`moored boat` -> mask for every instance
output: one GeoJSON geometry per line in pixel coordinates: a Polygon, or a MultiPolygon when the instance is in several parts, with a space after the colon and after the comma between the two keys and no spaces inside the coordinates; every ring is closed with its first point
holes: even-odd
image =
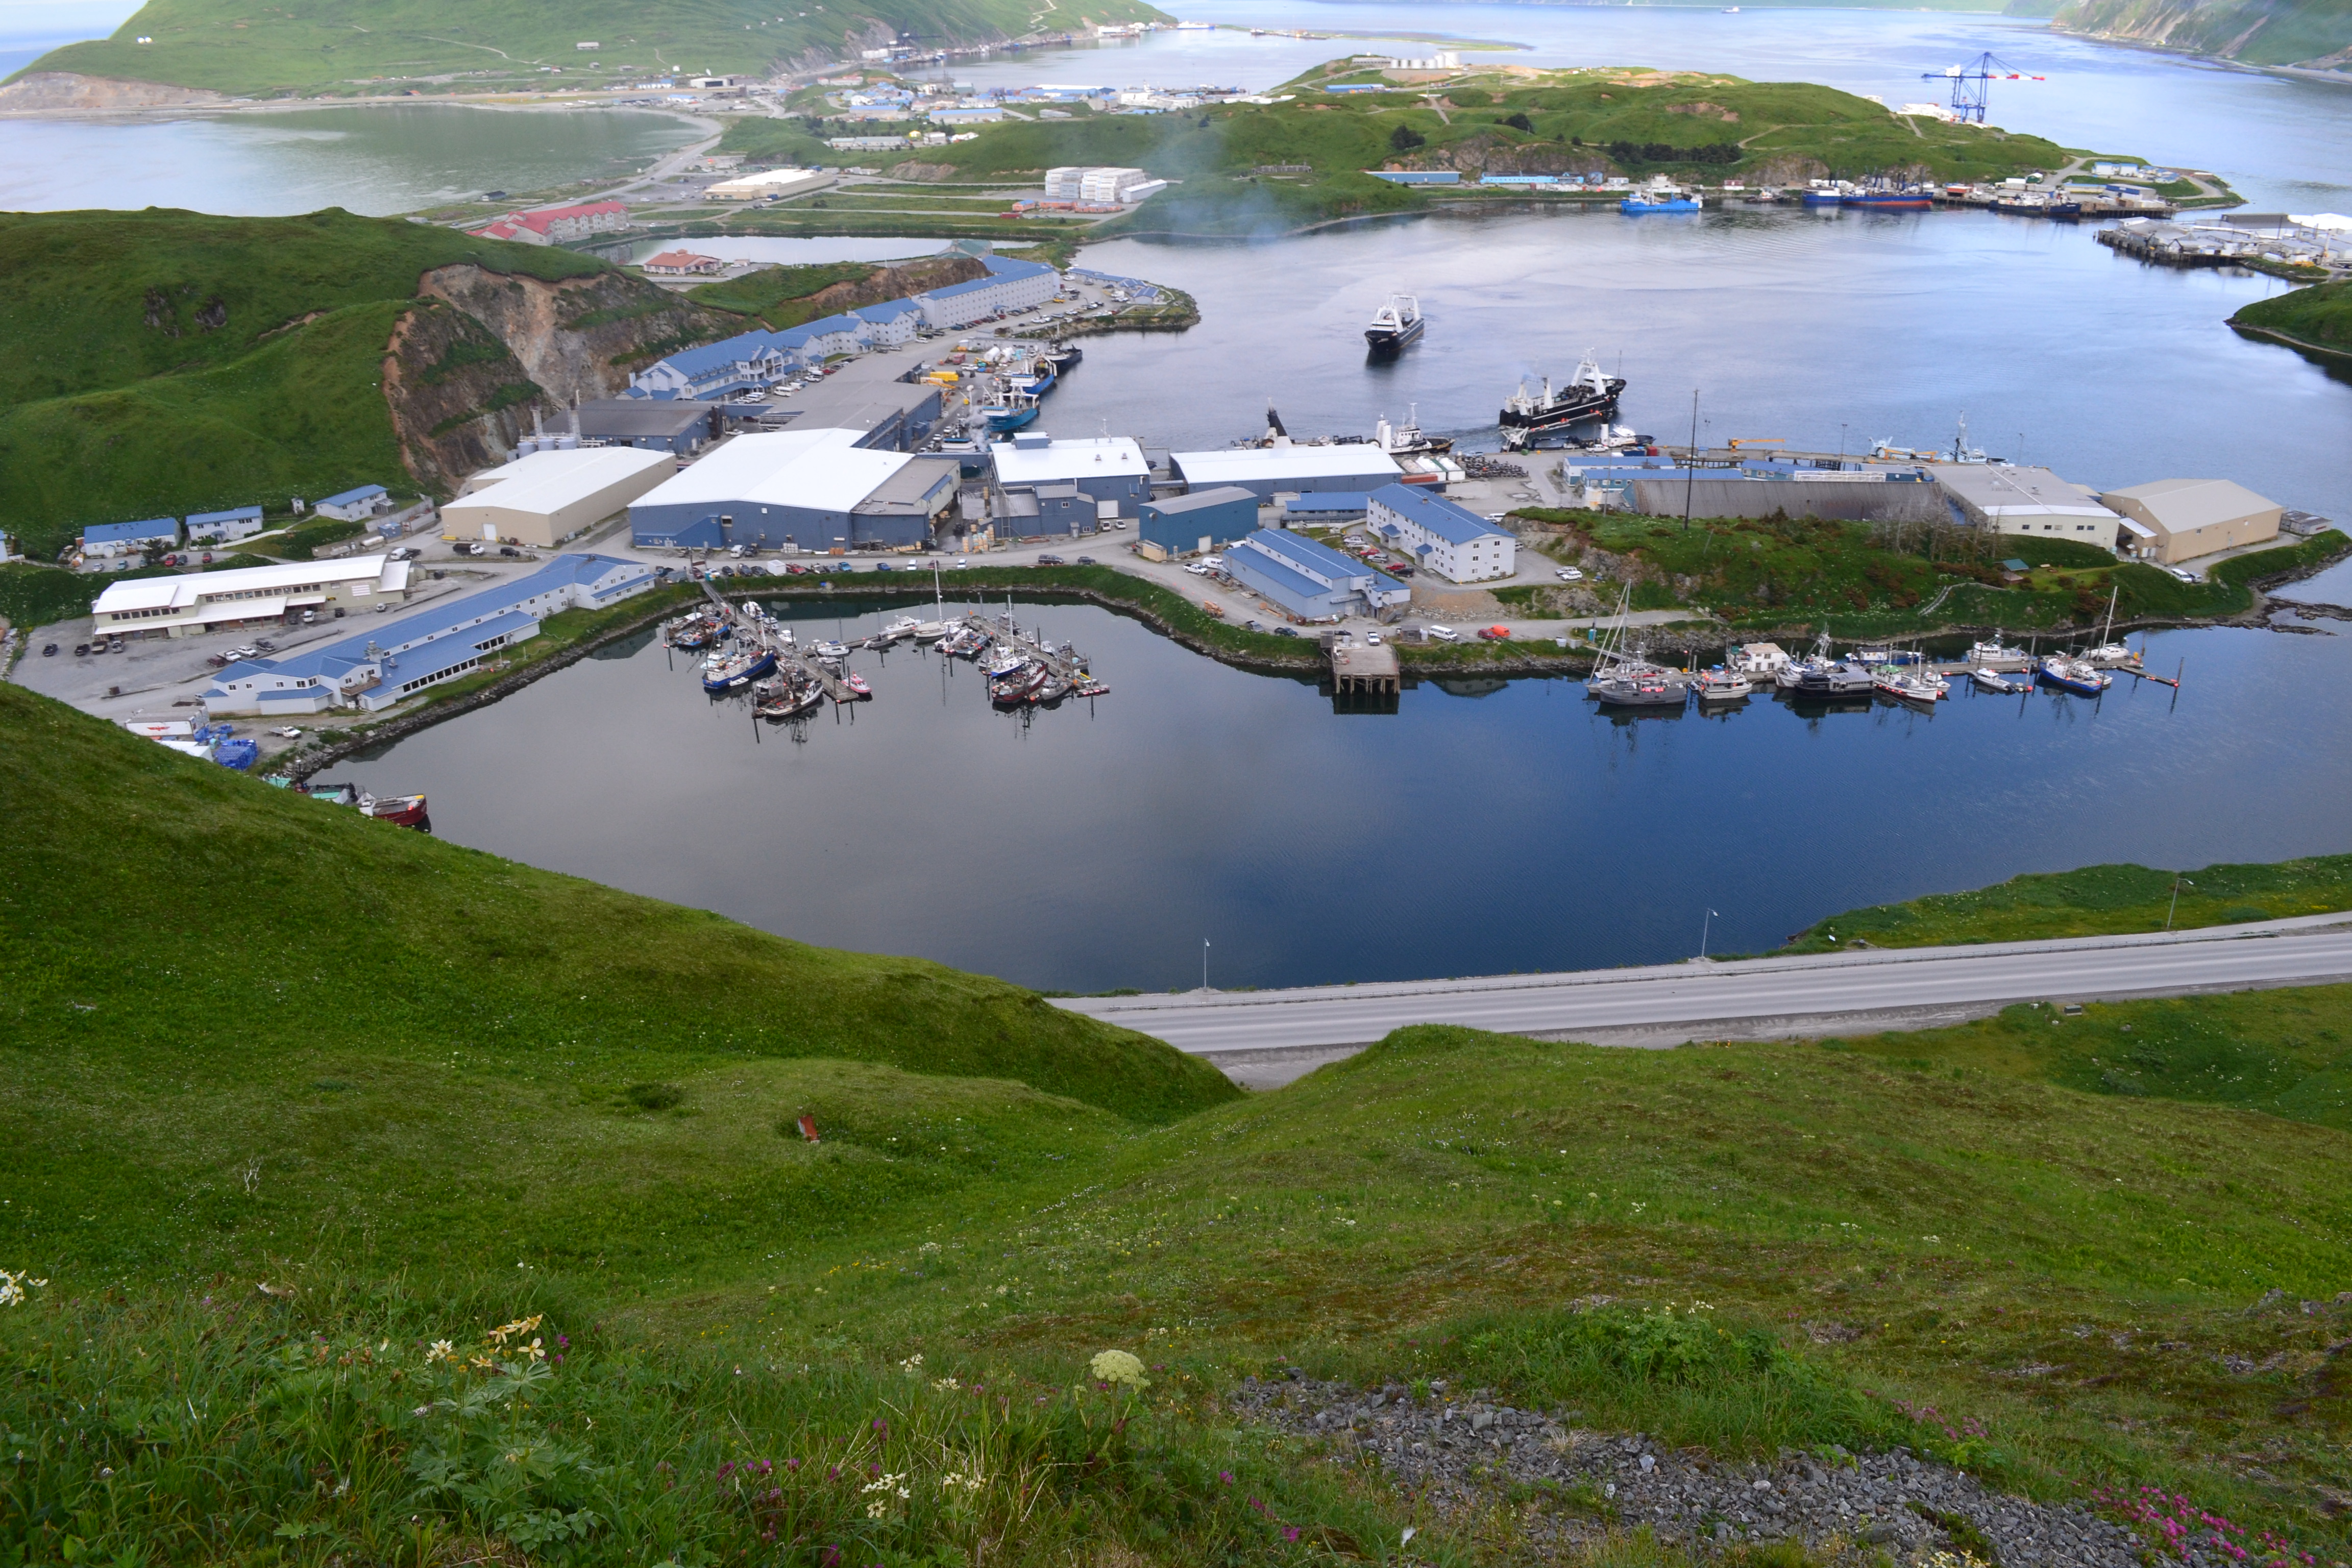
{"type": "Polygon", "coordinates": [[[1755,683],[1743,674],[1717,667],[1700,672],[1694,683],[1694,691],[1699,703],[1726,702],[1744,700],[1752,694],[1755,683]]]}
{"type": "Polygon", "coordinates": [[[2067,655],[2050,655],[2040,659],[2038,673],[2041,681],[2075,694],[2098,698],[2110,686],[2114,678],[2079,658],[2067,655]]]}
{"type": "Polygon", "coordinates": [[[2031,682],[2014,679],[1988,667],[1979,666],[1969,670],[1969,679],[1979,689],[1998,694],[2019,694],[2031,689],[2031,682]]]}
{"type": "Polygon", "coordinates": [[[1702,210],[1701,202],[1696,196],[1671,187],[1667,187],[1627,196],[1620,201],[1621,213],[1630,216],[1696,213],[1702,210]]]}
{"type": "Polygon", "coordinates": [[[702,677],[702,683],[706,692],[719,692],[740,688],[774,672],[776,666],[775,655],[765,647],[751,646],[707,661],[702,677]]]}
{"type": "Polygon", "coordinates": [[[380,797],[363,793],[357,797],[356,805],[365,816],[397,826],[430,832],[426,796],[422,794],[380,797]]]}

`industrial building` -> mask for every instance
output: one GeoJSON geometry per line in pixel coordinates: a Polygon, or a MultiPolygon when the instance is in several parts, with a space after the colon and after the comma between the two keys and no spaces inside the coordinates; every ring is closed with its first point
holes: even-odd
{"type": "Polygon", "coordinates": [[[1074,486],[1097,504],[1088,529],[1099,519],[1133,517],[1150,494],[1150,469],[1140,445],[1132,438],[1106,437],[1057,439],[1034,430],[1016,433],[1010,439],[992,443],[990,450],[992,485],[1000,496],[1052,486],[1074,486]]]}
{"type": "Polygon", "coordinates": [[[2231,481],[2217,479],[2166,479],[2102,493],[2100,500],[2119,514],[2128,553],[2161,563],[2169,564],[2274,539],[2279,532],[2284,508],[2231,481]]]}
{"type": "Polygon", "coordinates": [[[339,605],[371,605],[387,596],[407,597],[410,563],[380,553],[330,560],[288,563],[258,567],[189,573],[112,583],[99,597],[92,611],[93,629],[113,635],[193,635],[283,616],[305,609],[330,611],[339,605]]]}
{"type": "Polygon", "coordinates": [[[754,200],[788,197],[833,184],[835,176],[816,169],[782,168],[740,175],[710,185],[702,193],[706,198],[722,200],[754,200]]]}
{"type": "Polygon", "coordinates": [[[1189,489],[1236,486],[1266,500],[1278,494],[1330,491],[1370,492],[1399,481],[1402,471],[1395,459],[1369,442],[1323,446],[1292,445],[1171,453],[1171,473],[1189,489]]]}
{"type": "Polygon", "coordinates": [[[664,450],[681,457],[691,457],[716,436],[716,403],[691,399],[613,398],[583,402],[575,411],[579,437],[584,441],[597,441],[607,447],[628,447],[649,450],[664,450]]]}
{"type": "Polygon", "coordinates": [[[1399,483],[1374,491],[1368,497],[1367,520],[1370,530],[1391,550],[1408,556],[1421,567],[1452,582],[1464,584],[1508,577],[1516,574],[1516,538],[1446,498],[1399,483]]]}
{"type": "Polygon", "coordinates": [[[1361,562],[1291,531],[1269,529],[1252,531],[1223,554],[1225,572],[1294,620],[1313,621],[1401,609],[1410,602],[1411,588],[1361,562]]]}
{"type": "Polygon", "coordinates": [[[887,360],[862,360],[846,364],[783,401],[751,405],[764,425],[780,423],[793,430],[845,429],[856,432],[855,445],[866,448],[909,451],[927,441],[942,415],[942,387],[933,383],[902,380],[902,372],[887,360]]]}
{"type": "Polygon", "coordinates": [[[1283,502],[1286,527],[1331,527],[1362,520],[1368,514],[1369,496],[1360,491],[1316,491],[1291,496],[1283,502]]]}
{"type": "Polygon", "coordinates": [[[189,543],[211,542],[217,543],[236,542],[264,531],[263,509],[256,504],[234,509],[190,515],[185,521],[185,533],[189,543]]]}
{"type": "Polygon", "coordinates": [[[308,714],[351,704],[373,712],[472,670],[498,650],[535,636],[543,618],[564,610],[603,607],[655,586],[657,570],[639,563],[583,553],[566,553],[529,574],[343,638],[275,658],[241,660],[224,668],[203,697],[208,713],[308,714]]]}
{"type": "Polygon", "coordinates": [[[541,450],[467,478],[458,498],[440,509],[444,532],[453,537],[510,541],[548,548],[622,510],[677,472],[676,458],[667,450],[645,450],[627,446],[541,450]]]}
{"type": "Polygon", "coordinates": [[[1141,544],[1169,556],[1200,554],[1221,549],[1255,531],[1258,525],[1258,497],[1238,487],[1222,487],[1146,501],[1139,507],[1138,531],[1141,544]]]}
{"type": "Polygon", "coordinates": [[[795,429],[738,437],[644,496],[629,508],[634,542],[643,548],[714,549],[735,545],[822,553],[918,547],[929,543],[935,522],[953,503],[960,470],[955,459],[921,458],[859,447],[857,432],[845,429],[795,429]]]}
{"type": "Polygon", "coordinates": [[[2115,551],[2119,532],[2117,513],[2099,502],[2093,491],[2060,478],[2046,468],[1986,464],[1937,464],[1927,469],[1956,513],[1970,523],[2002,533],[2071,540],[2115,551]]]}
{"type": "Polygon", "coordinates": [[[327,498],[317,502],[313,510],[321,516],[350,521],[366,521],[390,507],[390,498],[385,487],[379,485],[364,485],[327,498]]]}
{"type": "Polygon", "coordinates": [[[169,549],[178,544],[180,537],[178,520],[169,517],[91,526],[85,529],[81,536],[81,552],[87,559],[108,559],[140,555],[151,548],[169,549]]]}

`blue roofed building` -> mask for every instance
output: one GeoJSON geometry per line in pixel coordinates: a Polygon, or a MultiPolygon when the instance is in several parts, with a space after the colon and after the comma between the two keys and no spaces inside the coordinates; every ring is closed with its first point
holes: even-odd
{"type": "Polygon", "coordinates": [[[208,713],[306,714],[346,705],[374,712],[474,669],[498,650],[535,636],[542,618],[567,609],[602,607],[651,588],[657,580],[656,569],[641,563],[584,553],[567,553],[524,575],[347,637],[273,658],[238,660],[219,672],[204,698],[208,713]]]}
{"type": "Polygon", "coordinates": [[[179,521],[169,517],[90,526],[83,530],[81,550],[84,556],[92,559],[124,557],[141,554],[150,547],[169,549],[179,542],[179,521]]]}
{"type": "Polygon", "coordinates": [[[1285,530],[1262,529],[1246,535],[1223,554],[1226,573],[1291,618],[1303,621],[1328,620],[1351,615],[1380,615],[1402,609],[1411,600],[1411,588],[1359,560],[1285,530]]]}
{"type": "Polygon", "coordinates": [[[824,318],[771,335],[771,342],[786,356],[802,363],[818,363],[835,355],[854,353],[866,346],[872,330],[866,322],[852,313],[824,318]]]}
{"type": "Polygon", "coordinates": [[[354,488],[318,501],[313,509],[319,515],[349,521],[365,521],[390,505],[390,497],[385,488],[378,483],[354,488]]]}
{"type": "Polygon", "coordinates": [[[943,287],[915,297],[921,301],[928,322],[934,327],[953,331],[1001,313],[1011,313],[1049,302],[1060,289],[1060,275],[1050,266],[990,255],[980,258],[990,273],[987,278],[943,287]]]}
{"type": "Polygon", "coordinates": [[[1370,492],[1367,511],[1367,522],[1384,545],[1446,580],[1463,584],[1508,577],[1516,574],[1516,537],[1454,502],[1420,488],[1396,484],[1370,492]]]}
{"type": "Polygon", "coordinates": [[[263,510],[258,504],[224,510],[192,514],[184,521],[188,542],[234,542],[264,531],[263,510]]]}
{"type": "Polygon", "coordinates": [[[782,377],[790,364],[791,353],[765,331],[753,331],[715,342],[679,351],[631,375],[631,395],[659,399],[711,400],[740,392],[765,388],[782,377]]]}
{"type": "Polygon", "coordinates": [[[1338,490],[1302,493],[1290,497],[1284,504],[1285,514],[1294,524],[1320,527],[1336,526],[1362,520],[1367,514],[1369,497],[1367,492],[1338,490]]]}
{"type": "Polygon", "coordinates": [[[877,347],[898,346],[913,341],[927,323],[921,304],[914,298],[905,298],[855,309],[847,314],[865,324],[870,344],[877,347]]]}
{"type": "Polygon", "coordinates": [[[1144,501],[1139,509],[1138,532],[1141,541],[1171,556],[1203,553],[1224,547],[1257,529],[1259,499],[1251,491],[1236,487],[1223,487],[1144,501]]]}

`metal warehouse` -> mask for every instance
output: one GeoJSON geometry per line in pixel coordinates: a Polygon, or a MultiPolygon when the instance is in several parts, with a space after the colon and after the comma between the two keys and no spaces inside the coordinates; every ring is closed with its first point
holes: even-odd
{"type": "Polygon", "coordinates": [[[1150,469],[1139,444],[1131,438],[1105,437],[1055,439],[1042,432],[1020,432],[1009,441],[991,444],[991,458],[995,485],[1001,492],[1071,484],[1097,503],[1109,503],[1110,512],[1096,514],[1132,518],[1150,492],[1150,469]]]}
{"type": "Polygon", "coordinates": [[[2100,500],[2121,515],[2123,527],[2131,534],[2135,553],[2168,564],[2277,537],[2284,508],[2231,481],[2214,479],[2165,479],[2105,492],[2100,500]]]}
{"type": "Polygon", "coordinates": [[[1326,446],[1280,446],[1258,448],[1230,448],[1170,454],[1171,473],[1190,489],[1236,485],[1265,500],[1285,492],[1337,491],[1369,492],[1399,481],[1402,471],[1393,458],[1368,442],[1326,446]]]}
{"type": "Polygon", "coordinates": [[[440,509],[445,531],[458,538],[507,539],[547,548],[616,513],[676,473],[676,458],[669,451],[611,447],[539,451],[467,479],[459,498],[440,509]]]}
{"type": "Polygon", "coordinates": [[[209,713],[306,714],[351,704],[370,711],[390,706],[424,689],[468,673],[499,649],[536,636],[541,619],[566,609],[602,607],[653,587],[657,570],[640,563],[578,552],[559,556],[534,573],[425,609],[383,626],[279,658],[241,660],[220,671],[204,699],[209,713]]]}
{"type": "Polygon", "coordinates": [[[379,553],[336,560],[302,562],[114,582],[100,595],[93,609],[93,628],[112,635],[187,635],[265,620],[280,620],[289,613],[392,595],[406,599],[410,563],[379,553]]]}
{"type": "Polygon", "coordinates": [[[1249,533],[1224,555],[1226,573],[1291,617],[1309,621],[1402,608],[1411,601],[1411,588],[1355,559],[1288,531],[1268,529],[1249,533]]]}
{"type": "Polygon", "coordinates": [[[1142,542],[1173,555],[1204,553],[1225,546],[1255,531],[1258,524],[1258,498],[1239,487],[1223,487],[1148,501],[1139,510],[1139,533],[1142,542]]]}
{"type": "Polygon", "coordinates": [[[643,397],[600,399],[582,403],[577,409],[578,433],[583,440],[597,440],[608,447],[622,446],[648,449],[659,448],[681,456],[691,456],[715,437],[715,403],[688,399],[662,400],[643,397]]]}
{"type": "Polygon", "coordinates": [[[1944,495],[1968,521],[2003,533],[2068,539],[2114,551],[2120,529],[2118,514],[2099,503],[2088,489],[2067,481],[2046,468],[1983,464],[1940,464],[1929,470],[1944,495]]]}
{"type": "Polygon", "coordinates": [[[929,542],[934,522],[953,502],[959,473],[956,461],[861,448],[856,431],[823,428],[736,437],[629,507],[634,542],[641,547],[720,548],[734,544],[821,552],[920,546],[929,542]]]}

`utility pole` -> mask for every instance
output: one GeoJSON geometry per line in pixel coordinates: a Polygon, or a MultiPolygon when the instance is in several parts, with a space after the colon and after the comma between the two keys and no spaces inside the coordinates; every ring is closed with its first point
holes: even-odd
{"type": "Polygon", "coordinates": [[[1710,908],[1706,910],[1706,918],[1703,921],[1703,930],[1701,949],[1698,956],[1702,962],[1706,959],[1712,918],[1716,918],[1718,912],[1710,908]]]}
{"type": "Polygon", "coordinates": [[[1699,390],[1694,388],[1692,431],[1687,458],[1685,510],[1682,531],[1686,534],[1690,526],[1697,451],[1699,390]]]}
{"type": "Polygon", "coordinates": [[[2174,914],[2177,910],[2178,897],[2181,886],[2186,885],[2193,888],[2195,883],[2177,875],[2173,886],[2164,929],[2168,932],[2172,929],[2174,914]]]}

